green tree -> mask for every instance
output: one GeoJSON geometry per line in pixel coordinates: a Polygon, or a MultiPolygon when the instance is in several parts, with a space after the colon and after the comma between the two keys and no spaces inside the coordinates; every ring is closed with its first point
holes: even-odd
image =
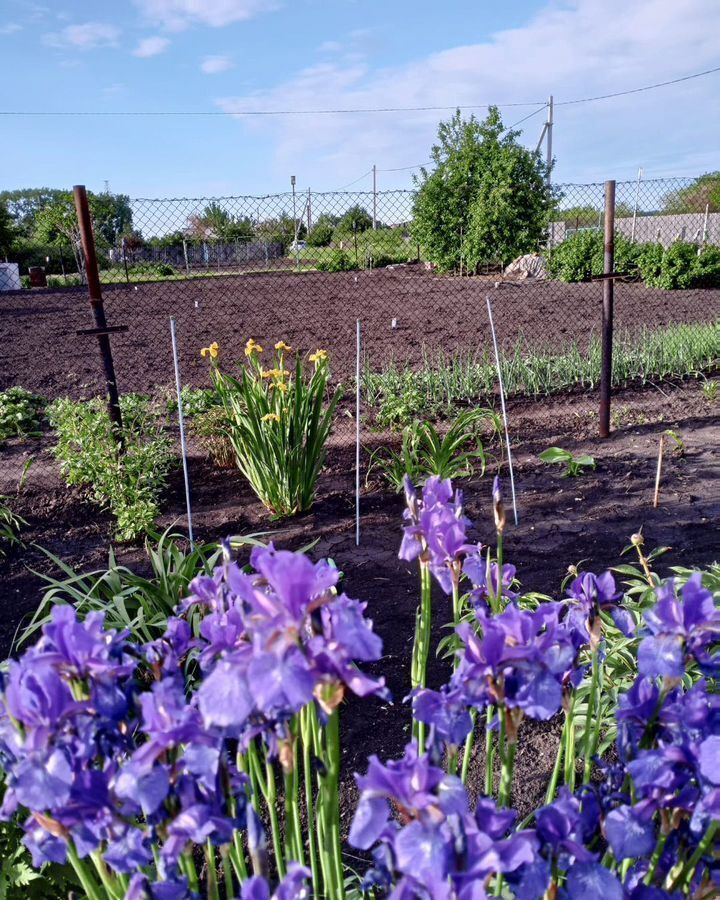
{"type": "Polygon", "coordinates": [[[50,203],[61,198],[67,192],[57,189],[42,187],[0,191],[0,203],[6,205],[9,212],[14,220],[20,236],[30,238],[35,234],[35,219],[38,212],[50,203]]]}
{"type": "Polygon", "coordinates": [[[72,193],[68,191],[61,193],[50,202],[38,210],[34,217],[35,227],[35,237],[38,242],[57,247],[70,252],[75,260],[77,271],[82,273],[83,269],[79,227],[72,193]]]}
{"type": "Polygon", "coordinates": [[[322,214],[318,218],[309,233],[307,239],[308,245],[314,247],[326,247],[331,243],[335,228],[339,220],[337,217],[326,214],[322,214]]]}
{"type": "Polygon", "coordinates": [[[372,218],[368,212],[362,206],[356,205],[348,210],[340,219],[337,225],[336,232],[336,237],[345,237],[354,233],[360,233],[371,228],[373,223],[372,218]]]}
{"type": "Polygon", "coordinates": [[[8,255],[17,237],[17,230],[12,217],[5,203],[0,202],[0,256],[8,255]]]}
{"type": "Polygon", "coordinates": [[[132,231],[133,220],[130,199],[127,195],[106,193],[89,194],[89,203],[93,220],[96,241],[102,246],[112,247],[117,245],[122,234],[132,231]]]}
{"type": "Polygon", "coordinates": [[[720,171],[703,174],[688,186],[671,192],[665,197],[662,209],[664,213],[681,213],[704,212],[707,205],[710,212],[720,212],[720,171]]]}
{"type": "Polygon", "coordinates": [[[256,228],[256,233],[259,240],[269,243],[278,243],[282,245],[284,252],[295,240],[296,227],[298,240],[306,238],[307,228],[303,222],[296,223],[292,217],[283,211],[279,216],[260,221],[256,228]]]}
{"type": "Polygon", "coordinates": [[[223,241],[250,240],[255,236],[255,227],[250,217],[235,217],[214,200],[204,208],[201,216],[192,216],[190,220],[190,232],[194,237],[202,239],[211,239],[223,241]]]}
{"type": "Polygon", "coordinates": [[[536,250],[544,232],[554,205],[554,194],[547,182],[547,167],[538,152],[531,152],[517,142],[519,132],[505,129],[498,108],[490,107],[486,120],[479,122],[474,116],[465,121],[458,110],[448,122],[440,122],[437,142],[430,151],[434,167],[431,172],[423,168],[417,180],[418,190],[414,205],[412,235],[421,246],[426,257],[444,271],[456,270],[463,264],[473,270],[480,262],[497,260],[506,263],[519,254],[536,250]]]}

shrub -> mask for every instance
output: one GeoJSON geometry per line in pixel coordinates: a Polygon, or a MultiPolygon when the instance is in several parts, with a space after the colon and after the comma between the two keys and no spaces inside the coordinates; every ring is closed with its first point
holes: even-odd
{"type": "MultiPolygon", "coordinates": [[[[547,271],[550,276],[564,282],[585,282],[604,273],[604,234],[600,231],[577,231],[548,254],[547,271]]],[[[625,274],[632,274],[637,270],[641,251],[640,246],[632,242],[620,232],[615,233],[615,271],[625,274]]]]}
{"type": "Polygon", "coordinates": [[[39,436],[42,420],[47,401],[44,397],[35,394],[19,386],[14,386],[0,393],[0,443],[12,437],[30,436],[34,437],[39,436]]]}
{"type": "Polygon", "coordinates": [[[68,485],[87,487],[93,499],[116,517],[116,533],[119,540],[132,540],[151,529],[159,512],[158,502],[173,463],[173,450],[171,441],[165,434],[159,415],[152,407],[148,398],[137,395],[127,395],[122,398],[124,452],[120,447],[117,434],[102,400],[78,401],[63,399],[54,402],[49,409],[50,420],[59,437],[55,452],[68,485]]]}
{"type": "Polygon", "coordinates": [[[333,236],[335,225],[332,218],[325,215],[321,215],[307,236],[307,243],[309,247],[326,247],[331,243],[333,236]]]}
{"type": "Polygon", "coordinates": [[[265,370],[258,359],[264,349],[251,338],[244,347],[247,362],[238,378],[220,370],[217,343],[202,351],[211,358],[211,376],[225,411],[224,429],[233,447],[236,463],[263,504],[277,517],[292,515],[309,508],[314,501],[318,478],[325,459],[325,447],[340,394],[340,387],[329,397],[329,369],[326,351],[319,350],[309,356],[311,371],[301,355],[297,353],[294,372],[285,367],[286,355],[292,351],[283,341],[278,342],[272,368],[265,370]]]}
{"type": "Polygon", "coordinates": [[[664,250],[660,244],[644,246],[639,259],[640,271],[647,287],[669,290],[701,288],[720,288],[720,247],[707,247],[699,252],[696,244],[684,242],[677,242],[664,250]]]}
{"type": "Polygon", "coordinates": [[[334,250],[326,257],[317,262],[317,270],[327,272],[342,272],[354,270],[357,266],[346,252],[342,250],[334,250]]]}

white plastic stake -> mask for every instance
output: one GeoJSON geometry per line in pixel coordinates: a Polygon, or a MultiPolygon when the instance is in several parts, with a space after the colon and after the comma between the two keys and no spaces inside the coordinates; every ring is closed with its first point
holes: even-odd
{"type": "Polygon", "coordinates": [[[360,356],[361,352],[361,326],[360,319],[356,319],[356,324],[356,457],[355,461],[356,479],[355,489],[356,497],[356,546],[360,545],[360,426],[361,362],[360,356]]]}
{"type": "Polygon", "coordinates": [[[499,355],[493,319],[490,298],[487,294],[486,298],[489,320],[490,324],[497,370],[500,394],[502,414],[503,418],[508,459],[512,499],[515,525],[517,526],[518,520],[512,458],[508,427],[501,367],[501,363],[499,355]]]}
{"type": "Polygon", "coordinates": [[[189,540],[192,551],[195,547],[192,524],[192,518],[189,479],[187,457],[187,448],[184,423],[183,406],[181,390],[181,380],[176,335],[176,325],[174,317],[170,317],[170,325],[173,357],[176,385],[182,457],[184,479],[187,515],[189,540]]]}

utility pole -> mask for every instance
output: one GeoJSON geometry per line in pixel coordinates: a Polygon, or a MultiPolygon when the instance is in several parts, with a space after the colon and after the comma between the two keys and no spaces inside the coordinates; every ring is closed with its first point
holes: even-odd
{"type": "Polygon", "coordinates": [[[553,95],[550,95],[547,107],[546,132],[546,155],[547,175],[548,183],[551,182],[552,153],[553,149],[552,145],[553,141],[553,120],[554,106],[553,95]]]}
{"type": "Polygon", "coordinates": [[[616,181],[610,180],[605,183],[604,253],[604,268],[601,331],[601,379],[600,386],[599,433],[601,438],[607,438],[610,433],[610,412],[612,381],[612,359],[614,296],[614,279],[617,275],[614,271],[614,237],[616,181]]]}
{"type": "Polygon", "coordinates": [[[296,268],[300,269],[298,241],[299,231],[299,222],[297,218],[296,191],[296,176],[291,174],[292,201],[293,205],[294,240],[294,247],[296,263],[296,268]]]}
{"type": "Polygon", "coordinates": [[[635,198],[631,231],[631,242],[634,242],[635,238],[636,224],[637,214],[639,202],[640,186],[643,175],[643,169],[639,167],[638,171],[635,198]]]}
{"type": "Polygon", "coordinates": [[[372,168],[373,184],[373,204],[372,227],[375,231],[377,227],[377,168],[375,163],[372,168]]]}

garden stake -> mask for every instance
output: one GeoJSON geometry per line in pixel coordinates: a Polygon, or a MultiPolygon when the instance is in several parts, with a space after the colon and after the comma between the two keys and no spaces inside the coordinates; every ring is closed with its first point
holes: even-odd
{"type": "Polygon", "coordinates": [[[660,437],[658,453],[657,470],[656,475],[654,496],[653,503],[653,508],[658,508],[659,504],[659,498],[664,449],[664,442],[665,436],[663,433],[660,437]]]}
{"type": "Polygon", "coordinates": [[[502,413],[505,433],[511,489],[515,525],[517,526],[518,520],[512,458],[508,427],[501,367],[492,313],[491,304],[489,295],[486,295],[486,300],[494,350],[497,371],[502,413]]]}
{"type": "Polygon", "coordinates": [[[360,540],[360,399],[361,381],[360,368],[361,338],[361,328],[360,319],[356,319],[356,454],[355,459],[356,479],[355,486],[356,500],[355,504],[356,510],[356,546],[359,546],[360,540]]]}
{"type": "Polygon", "coordinates": [[[178,406],[178,413],[180,433],[184,480],[189,539],[191,550],[195,549],[193,533],[189,478],[187,456],[187,448],[184,424],[183,406],[178,352],[177,347],[175,318],[171,317],[170,322],[171,338],[178,406]]]}

